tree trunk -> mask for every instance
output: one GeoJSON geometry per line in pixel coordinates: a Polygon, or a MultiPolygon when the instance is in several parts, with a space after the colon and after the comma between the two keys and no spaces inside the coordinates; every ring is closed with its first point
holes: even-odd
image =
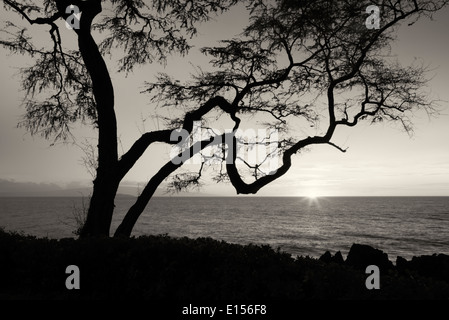
{"type": "MultiPolygon", "coordinates": [[[[163,181],[180,167],[182,166],[182,161],[176,164],[172,161],[169,161],[150,179],[135,203],[129,210],[114,234],[115,237],[129,237],[138,219],[146,207],[153,196],[156,190],[163,181]]],[[[209,145],[217,144],[223,139],[217,139],[211,138],[197,142],[178,156],[183,155],[184,160],[192,156],[209,145]]]]}
{"type": "Polygon", "coordinates": [[[93,192],[92,195],[86,220],[84,225],[81,230],[80,237],[97,236],[104,236],[108,237],[110,232],[110,228],[115,207],[114,200],[115,199],[118,187],[118,183],[109,177],[108,176],[102,177],[97,176],[94,182],[93,192]]]}
{"type": "Polygon", "coordinates": [[[116,237],[129,237],[139,217],[151,199],[159,185],[160,185],[165,178],[166,178],[180,166],[179,164],[174,164],[171,162],[169,162],[161,168],[156,175],[152,177],[140,195],[135,203],[128,211],[123,220],[117,229],[114,235],[116,237]]]}
{"type": "Polygon", "coordinates": [[[91,78],[97,113],[98,137],[98,162],[97,175],[94,181],[93,191],[86,221],[80,235],[81,237],[92,236],[109,236],[111,222],[114,210],[114,201],[120,180],[118,176],[117,128],[116,117],[114,109],[114,92],[112,82],[105,62],[91,34],[91,26],[93,18],[102,11],[100,0],[81,3],[86,7],[83,8],[80,23],[80,29],[75,30],[78,35],[78,41],[79,49],[88,72],[91,78]]]}

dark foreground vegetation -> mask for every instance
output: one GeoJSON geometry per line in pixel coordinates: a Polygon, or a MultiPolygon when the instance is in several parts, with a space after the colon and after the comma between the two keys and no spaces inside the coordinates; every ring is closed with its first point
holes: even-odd
{"type": "Polygon", "coordinates": [[[221,242],[208,238],[191,239],[162,236],[149,236],[127,239],[108,238],[96,239],[69,239],[55,240],[0,231],[0,299],[9,299],[165,299],[188,301],[203,300],[225,300],[278,301],[304,299],[449,299],[449,255],[437,255],[416,257],[409,261],[399,258],[394,266],[385,254],[368,246],[353,245],[345,261],[340,253],[333,256],[327,252],[319,259],[304,257],[292,258],[289,254],[274,250],[268,246],[249,245],[245,246],[221,242]],[[380,290],[368,290],[364,284],[369,274],[365,274],[365,267],[371,263],[380,267],[380,290]],[[65,272],[68,265],[77,265],[80,270],[80,290],[68,290],[65,285],[68,276],[65,272]]]}

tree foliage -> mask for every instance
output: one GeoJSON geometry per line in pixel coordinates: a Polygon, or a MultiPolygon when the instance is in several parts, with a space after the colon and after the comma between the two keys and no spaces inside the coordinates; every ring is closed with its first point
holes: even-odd
{"type": "Polygon", "coordinates": [[[117,235],[128,235],[158,186],[168,177],[172,177],[169,186],[176,190],[199,186],[203,171],[211,160],[220,164],[214,180],[231,182],[237,193],[251,194],[285,174],[291,168],[293,155],[313,145],[324,144],[346,151],[331,140],[337,127],[353,127],[363,120],[373,123],[384,121],[398,123],[410,134],[413,129],[411,116],[420,109],[434,114],[436,105],[423,89],[426,84],[426,67],[422,65],[402,66],[389,52],[400,22],[412,23],[423,17],[429,17],[448,4],[446,0],[396,1],[320,0],[218,0],[188,0],[150,1],[134,0],[44,1],[38,6],[29,1],[4,0],[5,8],[16,12],[30,24],[42,24],[50,26],[51,47],[37,48],[24,27],[8,21],[0,43],[14,52],[29,55],[35,59],[35,64],[22,70],[22,84],[27,93],[25,116],[20,124],[34,134],[41,133],[45,138],[67,139],[71,124],[79,121],[95,125],[99,132],[97,175],[87,221],[86,234],[109,233],[114,198],[120,182],[151,144],[158,142],[188,145],[178,154],[186,160],[196,154],[202,154],[203,160],[198,172],[175,172],[184,164],[169,161],[151,178],[117,230],[117,235]],[[180,116],[169,118],[164,129],[146,132],[118,159],[117,140],[113,87],[103,56],[114,55],[119,62],[117,71],[129,73],[139,66],[157,61],[165,63],[171,53],[185,54],[192,48],[188,40],[197,34],[197,24],[225,11],[237,3],[249,13],[250,21],[239,36],[229,39],[223,39],[219,45],[202,48],[201,52],[211,61],[208,68],[198,67],[191,80],[183,83],[167,74],[156,74],[154,80],[148,79],[144,92],[155,106],[169,109],[180,116]],[[64,47],[58,24],[69,16],[64,9],[70,4],[79,5],[81,12],[81,29],[74,30],[78,38],[78,48],[69,50],[64,47]],[[260,137],[250,141],[242,139],[238,134],[247,119],[261,119],[267,129],[280,133],[276,140],[260,137]],[[232,132],[214,133],[205,119],[211,113],[228,118],[233,124],[232,132]],[[272,149],[254,164],[239,157],[238,147],[250,150],[257,145],[272,149]],[[378,5],[381,15],[380,29],[366,28],[367,5],[378,5]],[[193,144],[194,124],[199,120],[209,134],[193,144]],[[279,158],[279,165],[272,171],[261,170],[263,163],[274,157],[279,158]],[[174,129],[183,129],[187,134],[174,141],[171,135],[174,129]],[[102,39],[97,45],[90,34],[92,30],[102,32],[102,39]],[[211,146],[215,147],[213,155],[203,152],[211,146]],[[94,225],[105,224],[99,232],[94,225]]]}
{"type": "Polygon", "coordinates": [[[371,2],[363,1],[326,1],[249,1],[247,6],[251,13],[251,21],[239,38],[221,41],[221,46],[203,48],[202,52],[211,57],[211,64],[219,71],[198,73],[188,84],[182,84],[165,74],[158,75],[158,82],[147,83],[147,92],[164,107],[175,107],[181,105],[193,111],[197,106],[191,102],[203,103],[213,96],[227,97],[228,103],[228,113],[234,120],[236,130],[240,124],[240,115],[250,114],[255,117],[265,113],[271,116],[270,126],[286,134],[279,142],[279,153],[284,161],[275,174],[264,176],[251,183],[244,182],[233,160],[227,164],[228,174],[238,193],[255,193],[262,187],[285,173],[290,168],[292,155],[308,146],[316,144],[329,144],[343,151],[330,140],[337,126],[355,126],[361,119],[373,122],[387,121],[398,122],[406,132],[412,133],[413,128],[410,116],[419,109],[432,113],[436,111],[434,101],[429,101],[427,94],[423,89],[426,83],[426,69],[423,65],[403,66],[389,56],[390,48],[399,21],[430,16],[447,2],[423,1],[381,1],[377,3],[382,13],[382,27],[376,31],[365,27],[367,14],[362,14],[371,2]],[[317,135],[299,137],[292,140],[293,129],[297,126],[299,118],[314,127],[318,124],[326,124],[317,135]]]}

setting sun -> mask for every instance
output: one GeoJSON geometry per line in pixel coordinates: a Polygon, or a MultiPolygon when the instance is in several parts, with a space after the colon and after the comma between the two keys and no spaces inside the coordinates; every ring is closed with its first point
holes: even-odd
{"type": "Polygon", "coordinates": [[[317,190],[309,190],[303,195],[306,197],[312,200],[313,199],[315,199],[321,196],[319,194],[317,191],[317,190]]]}
{"type": "Polygon", "coordinates": [[[314,206],[319,205],[321,195],[316,191],[318,190],[309,190],[306,192],[302,193],[301,197],[302,197],[304,202],[307,203],[308,206],[314,206]]]}

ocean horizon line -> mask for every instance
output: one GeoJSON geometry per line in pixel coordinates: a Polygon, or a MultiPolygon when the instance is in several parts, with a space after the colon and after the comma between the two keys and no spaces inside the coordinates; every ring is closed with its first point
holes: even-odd
{"type": "MultiPolygon", "coordinates": [[[[218,195],[212,194],[208,195],[202,194],[197,195],[191,194],[187,194],[185,195],[156,195],[151,198],[305,198],[309,199],[330,198],[447,198],[449,195],[325,195],[321,196],[291,195],[218,195]]],[[[56,195],[22,194],[0,194],[0,198],[70,198],[89,197],[89,195],[56,195]]],[[[115,197],[137,198],[139,196],[122,193],[115,197]]]]}

